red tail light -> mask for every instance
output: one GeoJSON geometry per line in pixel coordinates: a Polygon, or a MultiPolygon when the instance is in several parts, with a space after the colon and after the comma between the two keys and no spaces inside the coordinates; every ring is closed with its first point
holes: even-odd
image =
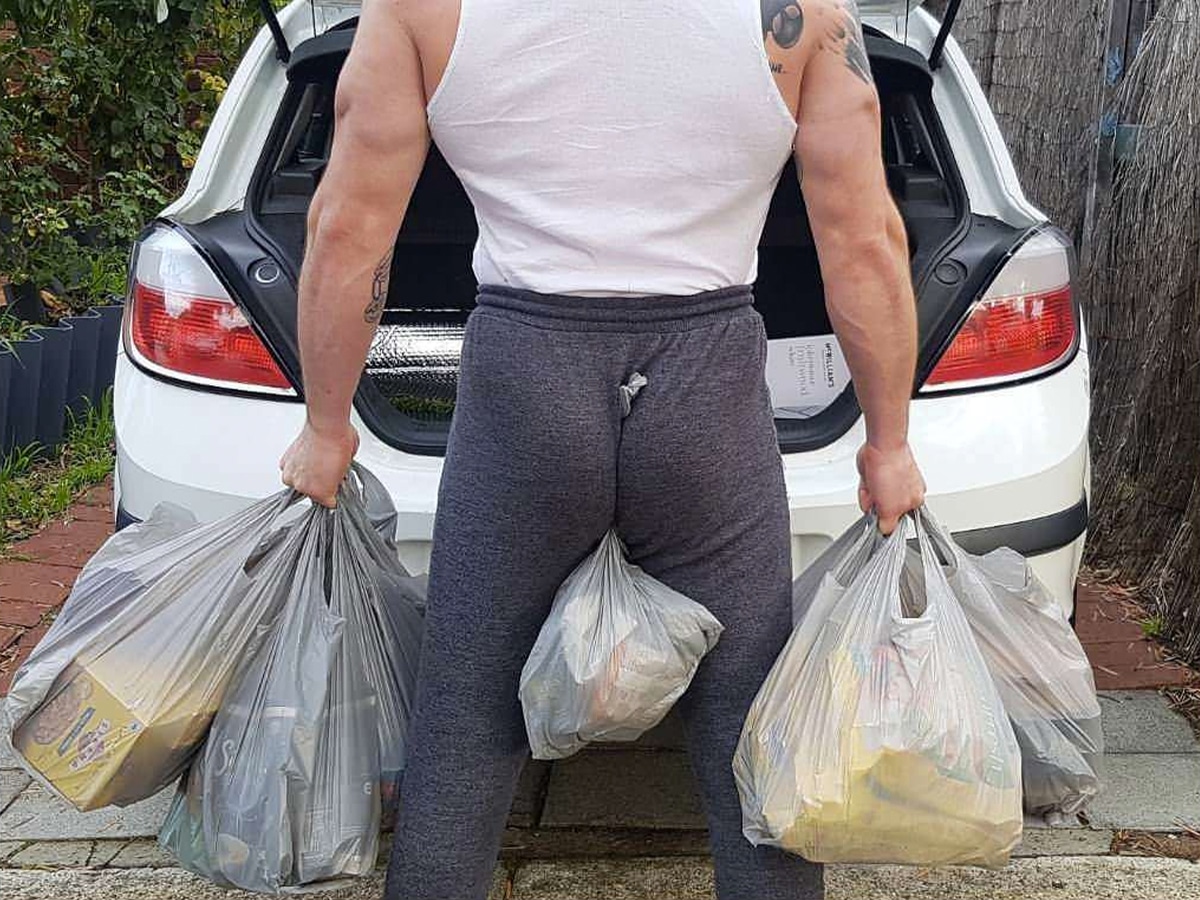
{"type": "Polygon", "coordinates": [[[146,361],[175,372],[217,382],[285,389],[291,386],[263,343],[251,329],[237,307],[224,301],[205,298],[173,296],[169,307],[164,292],[135,282],[131,320],[131,336],[133,344],[146,361]]]}
{"type": "Polygon", "coordinates": [[[1079,323],[1071,287],[1071,248],[1065,237],[1053,229],[1036,234],[1015,253],[994,280],[984,297],[978,300],[923,386],[923,392],[982,386],[1011,381],[1050,371],[1071,356],[1079,342],[1079,323]]]}
{"type": "Polygon", "coordinates": [[[925,383],[933,385],[1017,376],[1044,370],[1071,352],[1076,342],[1076,323],[1071,291],[1069,286],[1046,293],[979,301],[925,383]]]}
{"type": "Polygon", "coordinates": [[[264,392],[293,394],[291,385],[269,351],[201,257],[175,232],[163,228],[152,233],[138,248],[134,266],[125,346],[139,363],[169,375],[216,385],[264,392]]]}

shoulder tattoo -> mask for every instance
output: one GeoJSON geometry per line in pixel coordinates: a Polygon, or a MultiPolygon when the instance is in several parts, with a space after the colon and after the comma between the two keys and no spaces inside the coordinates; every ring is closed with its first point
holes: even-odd
{"type": "Polygon", "coordinates": [[[767,35],[771,35],[779,47],[786,49],[792,48],[799,42],[804,26],[804,17],[798,0],[761,0],[762,21],[764,40],[767,35]]]}
{"type": "Polygon", "coordinates": [[[837,0],[831,5],[833,14],[828,21],[824,38],[821,43],[821,48],[840,53],[843,57],[848,68],[864,83],[871,85],[873,81],[859,14],[855,0],[837,0]]]}

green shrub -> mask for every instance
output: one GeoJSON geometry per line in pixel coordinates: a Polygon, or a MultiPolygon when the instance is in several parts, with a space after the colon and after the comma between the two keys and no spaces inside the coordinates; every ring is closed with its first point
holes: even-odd
{"type": "Polygon", "coordinates": [[[262,23],[256,4],[229,0],[77,0],[0,0],[0,23],[7,21],[16,33],[0,43],[0,71],[4,92],[0,110],[0,282],[32,283],[58,297],[62,308],[80,308],[121,286],[129,242],[182,186],[233,66],[262,23]],[[195,61],[201,51],[220,71],[201,70],[195,61]]]}

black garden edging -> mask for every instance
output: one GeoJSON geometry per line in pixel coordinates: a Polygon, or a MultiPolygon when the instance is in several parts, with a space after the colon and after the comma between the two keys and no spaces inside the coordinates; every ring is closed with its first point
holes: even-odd
{"type": "Polygon", "coordinates": [[[102,317],[95,307],[82,314],[64,317],[61,321],[72,328],[72,346],[66,392],[67,407],[76,417],[85,412],[89,402],[96,394],[98,352],[101,338],[102,317]]]}
{"type": "Polygon", "coordinates": [[[43,339],[39,333],[33,332],[26,337],[12,342],[9,352],[12,364],[2,450],[6,455],[12,448],[28,446],[36,440],[37,410],[37,400],[40,390],[43,339]]]}
{"type": "Polygon", "coordinates": [[[119,303],[92,308],[85,313],[63,317],[55,326],[37,326],[27,337],[12,342],[10,347],[0,347],[0,455],[36,442],[47,449],[57,446],[63,439],[68,409],[79,415],[91,404],[99,404],[113,383],[123,306],[119,303]]]}

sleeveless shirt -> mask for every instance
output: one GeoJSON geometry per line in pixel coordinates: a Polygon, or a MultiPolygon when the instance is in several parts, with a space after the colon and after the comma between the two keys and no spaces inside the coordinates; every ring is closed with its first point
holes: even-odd
{"type": "Polygon", "coordinates": [[[765,49],[759,0],[549,0],[462,0],[456,39],[443,77],[427,106],[431,135],[474,205],[480,231],[472,262],[478,281],[548,293],[583,295],[687,295],[755,281],[757,270],[757,246],[776,183],[795,142],[796,123],[774,80],[765,49]]]}

